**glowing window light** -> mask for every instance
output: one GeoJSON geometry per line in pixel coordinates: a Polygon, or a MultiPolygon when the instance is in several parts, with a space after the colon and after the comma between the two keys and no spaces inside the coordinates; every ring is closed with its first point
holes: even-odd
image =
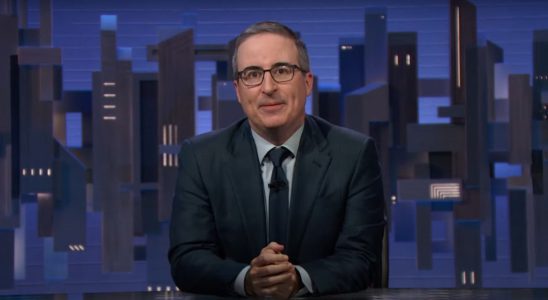
{"type": "Polygon", "coordinates": [[[461,198],[461,193],[460,186],[458,183],[434,183],[430,185],[430,198],[433,199],[461,198]]]}
{"type": "Polygon", "coordinates": [[[456,73],[457,81],[457,87],[461,88],[461,51],[460,46],[461,48],[460,41],[460,12],[459,7],[456,7],[455,16],[456,22],[455,24],[456,28],[456,32],[455,36],[456,40],[456,67],[457,75],[456,73]]]}
{"type": "Polygon", "coordinates": [[[174,125],[174,133],[173,140],[174,144],[177,144],[178,136],[178,125],[174,125]]]}
{"type": "Polygon", "coordinates": [[[470,280],[472,285],[475,285],[476,279],[475,272],[473,271],[471,272],[470,273],[470,278],[471,276],[470,280]]]}

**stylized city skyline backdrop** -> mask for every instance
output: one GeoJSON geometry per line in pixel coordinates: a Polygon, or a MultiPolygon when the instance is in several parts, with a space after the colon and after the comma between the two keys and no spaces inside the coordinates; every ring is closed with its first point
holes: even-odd
{"type": "Polygon", "coordinates": [[[252,4],[245,1],[132,1],[0,0],[0,227],[0,294],[173,290],[167,260],[168,234],[171,200],[178,163],[176,157],[182,139],[225,126],[243,116],[232,89],[232,39],[250,23],[267,19],[282,21],[297,30],[309,48],[316,83],[306,111],[373,136],[380,150],[389,216],[390,287],[548,287],[548,175],[548,12],[548,4],[543,1],[418,1],[313,1],[252,4]]]}

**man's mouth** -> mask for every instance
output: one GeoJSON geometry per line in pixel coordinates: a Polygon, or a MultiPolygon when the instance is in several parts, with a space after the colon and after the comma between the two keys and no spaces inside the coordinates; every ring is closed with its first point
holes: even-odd
{"type": "Polygon", "coordinates": [[[283,102],[279,102],[275,103],[270,103],[262,104],[260,107],[261,109],[269,111],[272,111],[280,109],[284,104],[283,102]]]}

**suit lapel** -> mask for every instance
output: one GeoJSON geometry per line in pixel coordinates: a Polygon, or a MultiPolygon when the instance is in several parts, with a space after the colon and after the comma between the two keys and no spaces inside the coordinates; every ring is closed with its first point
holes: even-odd
{"type": "Polygon", "coordinates": [[[266,225],[263,186],[259,163],[257,157],[256,147],[252,138],[248,122],[246,120],[235,134],[232,140],[231,151],[232,156],[226,162],[226,169],[232,184],[244,225],[246,234],[248,238],[250,249],[250,254],[254,257],[259,254],[261,249],[266,245],[266,225]]]}
{"type": "Polygon", "coordinates": [[[317,126],[316,122],[310,117],[306,117],[305,126],[299,147],[293,178],[293,189],[291,199],[288,246],[286,250],[290,257],[298,257],[298,250],[315,202],[321,188],[321,184],[332,158],[327,149],[327,142],[324,136],[317,126]]]}

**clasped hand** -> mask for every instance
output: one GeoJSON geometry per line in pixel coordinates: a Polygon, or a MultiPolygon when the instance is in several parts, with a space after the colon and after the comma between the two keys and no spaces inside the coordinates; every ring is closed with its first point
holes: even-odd
{"type": "Polygon", "coordinates": [[[245,288],[247,295],[251,296],[266,297],[270,297],[282,299],[287,299],[294,295],[302,286],[301,280],[295,267],[289,260],[288,256],[282,253],[284,246],[275,242],[271,242],[261,250],[260,254],[251,261],[250,268],[247,273],[245,279],[245,288]]]}

